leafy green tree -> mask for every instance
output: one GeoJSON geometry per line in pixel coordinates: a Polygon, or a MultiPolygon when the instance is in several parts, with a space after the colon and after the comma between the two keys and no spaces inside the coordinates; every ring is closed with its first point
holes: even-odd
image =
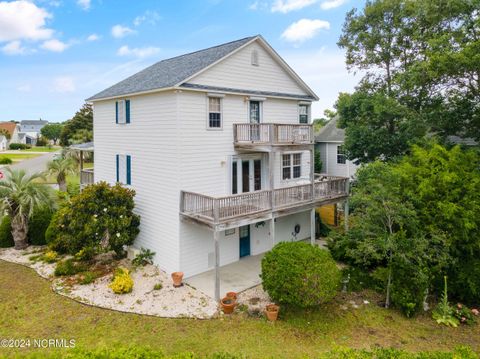
{"type": "Polygon", "coordinates": [[[0,203],[0,211],[5,212],[11,219],[12,234],[15,245],[15,249],[25,249],[28,245],[27,237],[29,220],[33,213],[35,208],[42,206],[53,207],[54,203],[51,188],[44,184],[35,181],[43,176],[39,174],[28,175],[24,170],[13,170],[7,167],[6,174],[6,178],[0,182],[0,197],[2,200],[0,203]]]}
{"type": "Polygon", "coordinates": [[[73,158],[60,157],[62,158],[55,159],[47,163],[47,174],[51,175],[56,177],[56,181],[59,186],[60,191],[65,192],[67,191],[67,176],[71,174],[75,174],[77,171],[77,164],[73,158]]]}
{"type": "Polygon", "coordinates": [[[86,142],[91,141],[93,137],[93,110],[91,104],[84,104],[80,110],[76,112],[72,119],[65,122],[60,136],[60,144],[63,146],[67,146],[73,143],[86,142]]]}
{"type": "Polygon", "coordinates": [[[52,124],[48,124],[43,127],[42,126],[41,132],[42,136],[48,139],[53,141],[55,146],[57,143],[57,141],[60,137],[63,128],[62,124],[56,123],[50,123],[52,124]]]}

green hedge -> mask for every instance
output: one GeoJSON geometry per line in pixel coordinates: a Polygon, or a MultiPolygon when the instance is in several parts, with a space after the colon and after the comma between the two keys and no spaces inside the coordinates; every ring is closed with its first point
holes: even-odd
{"type": "MultiPolygon", "coordinates": [[[[42,351],[23,354],[17,354],[16,358],[45,359],[49,359],[60,358],[58,350],[62,350],[61,357],[71,359],[128,359],[132,358],[141,359],[238,359],[248,358],[247,354],[233,353],[219,352],[208,355],[203,355],[192,353],[182,353],[171,355],[165,355],[160,351],[138,347],[120,348],[116,347],[91,350],[75,349],[59,349],[55,351],[48,352],[42,351]]],[[[478,359],[478,355],[467,347],[459,347],[449,352],[425,352],[411,353],[392,348],[384,349],[363,350],[344,348],[337,348],[331,351],[314,356],[319,359],[478,359]]]]}
{"type": "Polygon", "coordinates": [[[34,245],[45,245],[46,241],[45,237],[46,231],[51,221],[53,214],[52,209],[46,208],[40,208],[36,210],[33,215],[29,220],[28,239],[29,244],[34,245]]]}
{"type": "Polygon", "coordinates": [[[341,276],[335,262],[328,251],[304,242],[285,242],[278,244],[263,257],[261,265],[263,286],[274,302],[300,307],[307,307],[319,305],[332,299],[335,295],[339,285],[341,276]]]}
{"type": "Polygon", "coordinates": [[[12,150],[19,150],[30,149],[32,146],[28,144],[16,143],[12,143],[9,145],[9,149],[12,150]]]}
{"type": "Polygon", "coordinates": [[[5,248],[12,247],[14,246],[14,242],[13,237],[11,231],[11,220],[9,216],[4,216],[1,221],[0,224],[0,248],[5,248]]]}
{"type": "Polygon", "coordinates": [[[11,158],[7,157],[0,157],[0,164],[5,165],[12,164],[13,162],[13,160],[11,158]]]}

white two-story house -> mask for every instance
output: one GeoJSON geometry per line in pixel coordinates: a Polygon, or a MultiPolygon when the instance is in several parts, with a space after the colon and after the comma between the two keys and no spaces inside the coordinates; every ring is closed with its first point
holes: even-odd
{"type": "Polygon", "coordinates": [[[215,295],[219,297],[219,267],[269,250],[279,241],[314,240],[315,206],[345,200],[349,181],[344,178],[315,177],[313,171],[314,138],[311,125],[310,106],[318,97],[261,36],[254,36],[159,62],[88,99],[94,107],[95,181],[120,182],[136,191],[136,210],[141,217],[141,230],[134,246],[148,248],[156,252],[155,263],[167,272],[182,271],[188,277],[214,269],[215,295]]]}

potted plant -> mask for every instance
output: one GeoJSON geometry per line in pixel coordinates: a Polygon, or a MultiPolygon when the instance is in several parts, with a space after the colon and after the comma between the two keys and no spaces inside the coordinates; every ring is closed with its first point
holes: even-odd
{"type": "Polygon", "coordinates": [[[232,291],[231,292],[227,292],[226,295],[227,298],[231,298],[235,300],[236,302],[237,298],[237,293],[232,291]]]}
{"type": "Polygon", "coordinates": [[[171,274],[173,282],[173,286],[176,288],[180,287],[184,284],[182,282],[184,273],[182,272],[174,272],[171,274]]]}
{"type": "Polygon", "coordinates": [[[222,310],[225,314],[229,314],[233,313],[236,303],[235,299],[234,299],[230,297],[224,297],[220,302],[222,309],[222,310]]]}
{"type": "Polygon", "coordinates": [[[268,320],[271,321],[276,321],[278,317],[279,307],[279,306],[274,304],[270,304],[266,306],[266,308],[265,313],[268,320]]]}

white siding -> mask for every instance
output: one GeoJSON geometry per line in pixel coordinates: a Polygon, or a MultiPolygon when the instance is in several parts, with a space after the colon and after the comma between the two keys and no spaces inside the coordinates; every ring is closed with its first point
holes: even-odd
{"type": "Polygon", "coordinates": [[[115,100],[96,102],[94,106],[95,181],[106,181],[112,184],[116,182],[116,154],[131,154],[131,171],[132,187],[136,192],[136,211],[141,217],[140,233],[134,246],[148,248],[156,252],[155,262],[168,271],[174,271],[179,269],[178,215],[179,201],[178,164],[179,160],[178,147],[178,131],[176,117],[176,93],[163,93],[131,97],[131,124],[115,124],[115,100]]]}
{"type": "Polygon", "coordinates": [[[261,91],[269,91],[293,94],[308,95],[298,84],[267,52],[258,42],[254,42],[207,70],[188,81],[190,83],[221,87],[261,91]],[[258,51],[259,59],[259,66],[255,66],[251,64],[251,54],[254,49],[258,51]]]}
{"type": "Polygon", "coordinates": [[[337,147],[342,144],[338,143],[321,143],[316,145],[321,154],[322,165],[322,172],[333,176],[352,177],[354,176],[359,166],[355,165],[352,161],[347,160],[345,164],[341,164],[337,163],[337,147]]]}

